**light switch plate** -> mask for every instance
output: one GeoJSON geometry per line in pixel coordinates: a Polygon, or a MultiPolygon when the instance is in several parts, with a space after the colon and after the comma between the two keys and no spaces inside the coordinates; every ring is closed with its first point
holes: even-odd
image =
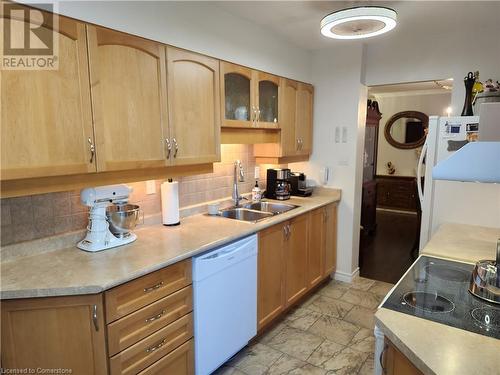
{"type": "Polygon", "coordinates": [[[255,166],[254,171],[254,177],[256,180],[260,178],[260,168],[259,166],[255,166]]]}
{"type": "Polygon", "coordinates": [[[344,126],[342,128],[342,143],[346,143],[347,141],[347,128],[348,127],[344,126]]]}
{"type": "Polygon", "coordinates": [[[340,141],[340,129],[337,125],[335,128],[335,136],[334,134],[335,143],[339,143],[340,141]]]}

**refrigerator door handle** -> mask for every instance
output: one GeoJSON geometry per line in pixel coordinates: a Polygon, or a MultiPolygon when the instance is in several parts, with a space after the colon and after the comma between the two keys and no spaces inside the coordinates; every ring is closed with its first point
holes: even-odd
{"type": "Polygon", "coordinates": [[[422,148],[417,166],[417,172],[416,170],[417,180],[417,187],[419,198],[422,207],[424,200],[423,192],[422,188],[421,177],[422,177],[421,172],[423,165],[423,161],[427,152],[428,145],[427,140],[427,138],[422,148]]]}

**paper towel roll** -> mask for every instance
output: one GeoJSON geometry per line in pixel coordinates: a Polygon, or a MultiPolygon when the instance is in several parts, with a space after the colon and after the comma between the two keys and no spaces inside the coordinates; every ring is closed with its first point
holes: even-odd
{"type": "Polygon", "coordinates": [[[179,211],[179,203],[178,186],[178,182],[167,181],[161,184],[161,195],[162,215],[162,219],[163,225],[171,226],[180,224],[179,211]]]}

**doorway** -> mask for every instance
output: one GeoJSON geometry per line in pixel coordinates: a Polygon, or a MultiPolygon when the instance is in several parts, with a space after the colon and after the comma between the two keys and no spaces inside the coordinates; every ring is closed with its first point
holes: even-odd
{"type": "Polygon", "coordinates": [[[360,276],[368,278],[393,283],[397,282],[418,255],[421,213],[420,204],[417,192],[417,165],[421,150],[425,140],[429,116],[434,115],[441,116],[446,115],[451,102],[452,79],[373,86],[368,88],[368,96],[363,165],[361,228],[359,256],[360,276]]]}

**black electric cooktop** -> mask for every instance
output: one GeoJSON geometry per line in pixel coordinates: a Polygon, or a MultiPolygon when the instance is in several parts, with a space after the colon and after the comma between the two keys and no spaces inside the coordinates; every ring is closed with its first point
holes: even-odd
{"type": "Polygon", "coordinates": [[[500,339],[500,306],[482,300],[472,295],[468,291],[473,265],[430,257],[422,256],[409,270],[385,302],[382,307],[476,333],[495,338],[500,339]]]}

